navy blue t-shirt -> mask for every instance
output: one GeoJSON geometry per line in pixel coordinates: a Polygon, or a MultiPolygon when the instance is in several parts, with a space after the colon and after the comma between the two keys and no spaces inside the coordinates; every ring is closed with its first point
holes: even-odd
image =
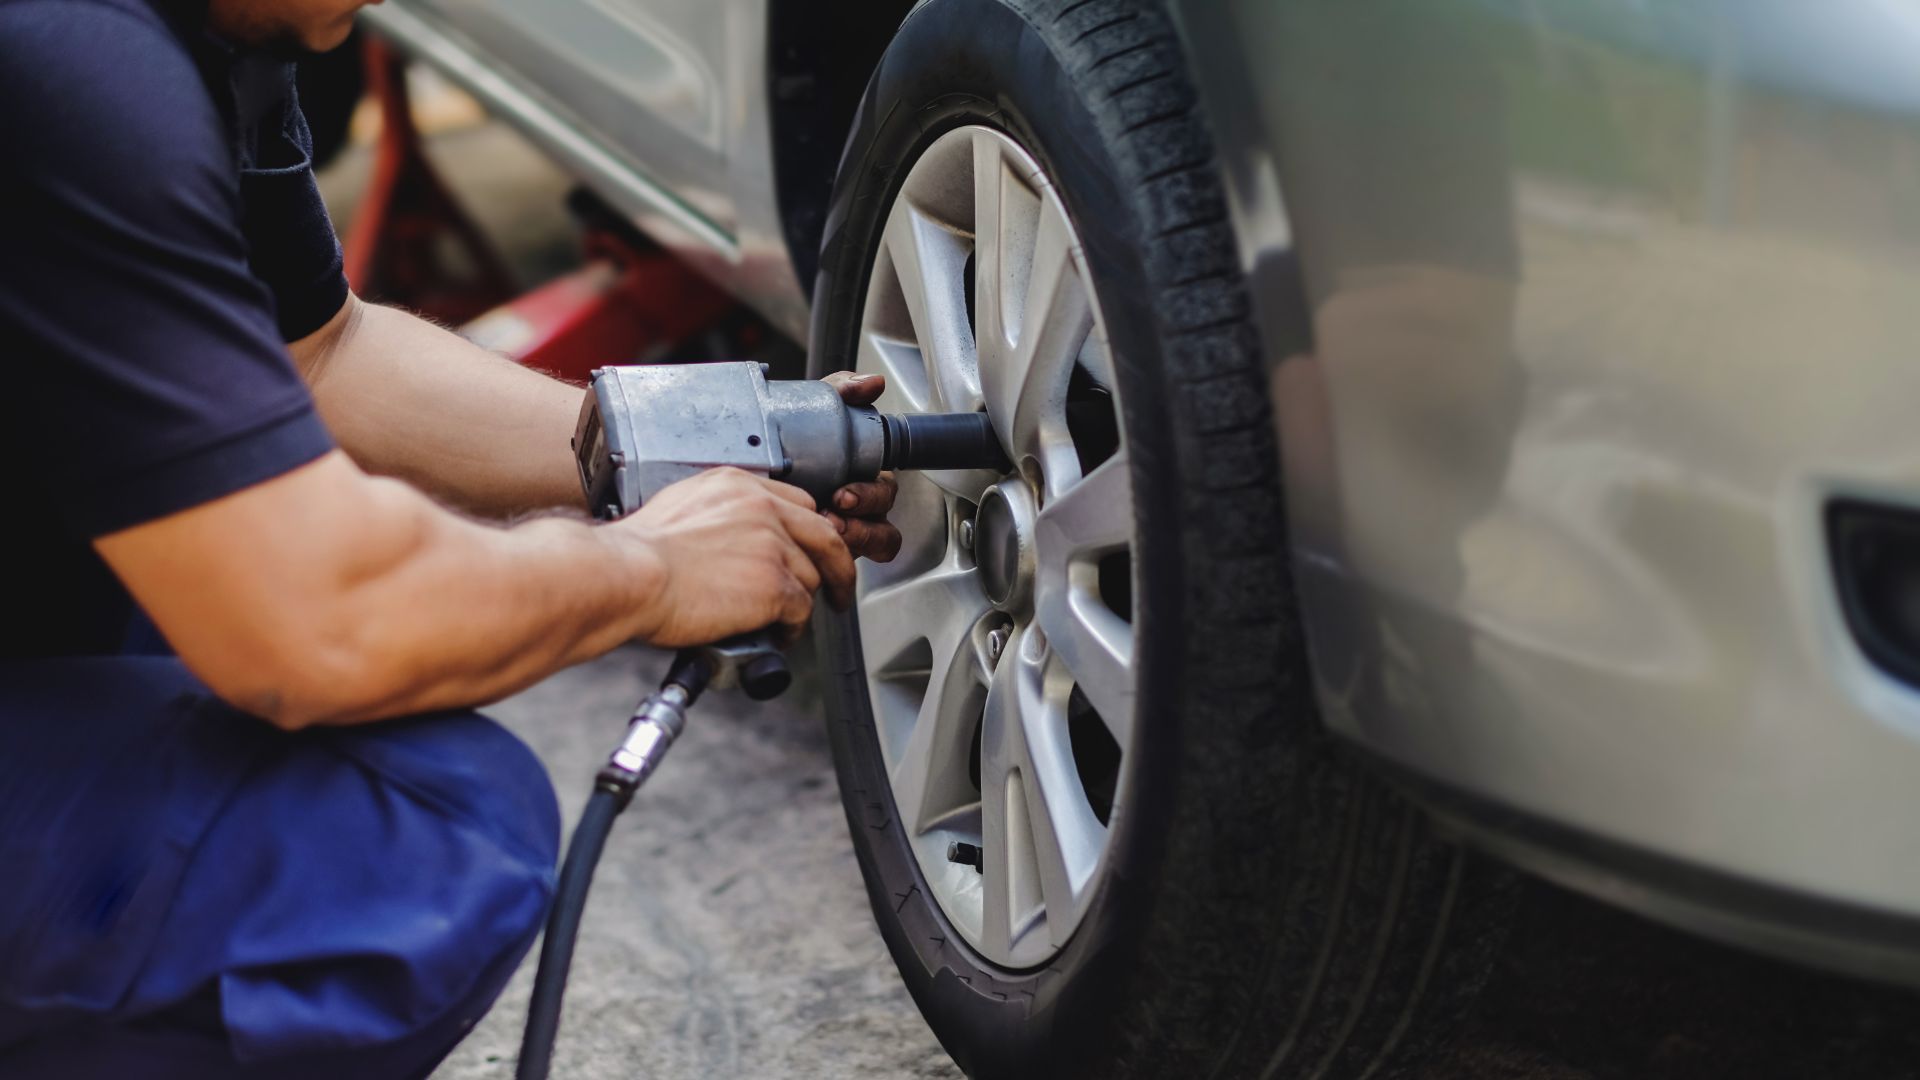
{"type": "Polygon", "coordinates": [[[91,548],[90,540],[221,497],[315,459],[333,444],[282,344],[319,329],[346,301],[340,251],[313,179],[306,128],[291,91],[291,66],[282,60],[234,53],[205,33],[203,0],[0,0],[0,474],[6,478],[5,558],[0,570],[0,658],[113,652],[119,648],[134,606],[91,548]]]}

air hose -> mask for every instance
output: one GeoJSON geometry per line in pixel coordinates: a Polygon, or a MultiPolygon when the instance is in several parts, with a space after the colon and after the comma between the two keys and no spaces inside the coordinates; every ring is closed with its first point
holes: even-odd
{"type": "Polygon", "coordinates": [[[715,661],[712,652],[684,650],[678,655],[661,687],[642,701],[630,719],[627,735],[596,776],[594,790],[574,830],[563,862],[545,932],[515,1075],[516,1080],[547,1080],[559,1027],[564,991],[590,884],[615,818],[623,811],[684,728],[686,711],[713,678],[715,661]]]}

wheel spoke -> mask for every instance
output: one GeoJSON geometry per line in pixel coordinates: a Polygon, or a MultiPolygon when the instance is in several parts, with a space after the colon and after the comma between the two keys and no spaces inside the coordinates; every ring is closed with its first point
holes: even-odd
{"type": "Polygon", "coordinates": [[[885,675],[922,639],[932,644],[935,659],[950,655],[988,608],[974,570],[947,561],[924,574],[872,590],[861,598],[860,627],[863,651],[870,670],[885,675]]]}
{"type": "Polygon", "coordinates": [[[894,559],[886,564],[863,560],[857,563],[860,599],[889,586],[913,579],[937,567],[943,559],[950,557],[951,532],[949,504],[942,491],[921,473],[906,472],[898,475],[896,500],[889,516],[902,535],[902,547],[894,559]]]}
{"type": "Polygon", "coordinates": [[[1133,627],[1081,590],[1069,589],[1061,600],[1038,608],[1037,618],[1052,646],[1123,752],[1129,750],[1135,696],[1131,668],[1134,645],[1133,627]]]}
{"type": "Polygon", "coordinates": [[[948,653],[935,651],[927,688],[906,743],[889,773],[896,803],[909,836],[918,835],[977,799],[968,780],[974,727],[985,687],[984,675],[969,633],[948,653]]]}
{"type": "Polygon", "coordinates": [[[1082,891],[1090,881],[1105,840],[1105,828],[1094,815],[1081,787],[1072,753],[1065,706],[1071,682],[1031,633],[1020,633],[1010,642],[995,671],[988,693],[982,740],[983,812],[992,803],[1001,806],[998,830],[987,834],[1005,844],[999,862],[1004,878],[985,883],[1006,901],[1013,943],[1037,923],[1044,912],[1055,947],[1070,933],[1082,891]]]}
{"type": "Polygon", "coordinates": [[[991,682],[983,715],[981,760],[984,946],[1005,957],[1036,919],[1044,916],[1045,906],[1026,786],[1020,774],[1025,757],[1021,693],[1012,655],[1005,655],[991,682]]]}
{"type": "Polygon", "coordinates": [[[1134,633],[1128,618],[1108,609],[1099,597],[1096,559],[1102,554],[1125,549],[1132,539],[1133,518],[1128,455],[1123,449],[1049,504],[1038,514],[1035,543],[1041,555],[1035,587],[1035,618],[1055,652],[1107,726],[1123,753],[1129,747],[1134,697],[1133,661],[1134,633]]]}
{"type": "Polygon", "coordinates": [[[1015,459],[1030,454],[1039,460],[1050,485],[1078,477],[1078,466],[1064,418],[1065,397],[1072,370],[1093,326],[1091,300],[1077,263],[1075,238],[1056,199],[1046,198],[1036,205],[1037,221],[1028,250],[1029,268],[1017,309],[1017,340],[1008,348],[981,354],[981,379],[988,410],[995,418],[1004,444],[1015,459]]]}
{"type": "Polygon", "coordinates": [[[1105,839],[1105,828],[1094,815],[1082,789],[1072,751],[1065,705],[1072,684],[1039,642],[1029,634],[1001,662],[1008,667],[1019,714],[1020,777],[1025,797],[1039,882],[1057,945],[1063,944],[1082,889],[1091,878],[1105,839]]]}
{"type": "MultiPolygon", "coordinates": [[[[991,956],[1005,957],[1010,955],[1014,938],[1016,864],[1020,864],[1020,873],[1024,872],[1025,854],[1015,850],[1014,831],[1010,817],[1019,817],[1019,810],[1009,811],[1009,797],[1023,797],[1007,772],[988,768],[983,760],[981,808],[982,890],[982,913],[979,946],[991,956]]],[[[990,703],[987,724],[991,726],[994,713],[990,703]]]]}
{"type": "Polygon", "coordinates": [[[1134,520],[1129,455],[1124,446],[1090,473],[1050,500],[1041,510],[1036,521],[1037,545],[1056,557],[1082,556],[1124,549],[1132,540],[1134,520]]]}
{"type": "Polygon", "coordinates": [[[967,778],[976,706],[985,682],[985,667],[974,642],[976,626],[990,608],[977,585],[975,572],[948,563],[920,576],[875,590],[862,599],[861,639],[870,668],[880,677],[911,677],[919,643],[925,641],[929,662],[924,693],[912,718],[891,716],[882,731],[883,743],[900,747],[889,766],[895,801],[910,836],[919,834],[931,822],[974,800],[967,778]],[[898,724],[910,722],[903,741],[898,740],[898,724]]]}
{"type": "Polygon", "coordinates": [[[1096,313],[1096,320],[1079,355],[1079,364],[1086,369],[1095,382],[1111,391],[1115,383],[1111,347],[1105,336],[1105,330],[1096,313]]]}
{"type": "MultiPolygon", "coordinates": [[[[1019,331],[1033,259],[1040,200],[1023,168],[1004,154],[1000,135],[982,131],[973,140],[973,182],[975,217],[975,302],[977,347],[984,390],[990,371],[999,377],[1013,361],[1011,354],[1019,339],[1019,331]]],[[[997,404],[1011,405],[1004,395],[997,404]]]]}
{"type": "Polygon", "coordinates": [[[971,242],[903,199],[895,203],[885,230],[885,242],[900,284],[918,348],[924,357],[938,408],[949,411],[968,411],[978,406],[979,395],[973,336],[965,308],[964,273],[971,242]]]}
{"type": "Polygon", "coordinates": [[[893,411],[926,412],[932,407],[927,390],[928,381],[924,356],[914,343],[896,340],[871,330],[861,333],[856,363],[858,371],[883,373],[887,378],[887,398],[898,399],[881,403],[883,407],[893,411]]]}

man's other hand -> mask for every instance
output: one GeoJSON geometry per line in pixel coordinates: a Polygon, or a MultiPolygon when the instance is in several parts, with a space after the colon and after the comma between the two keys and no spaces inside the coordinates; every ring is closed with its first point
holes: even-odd
{"type": "MultiPolygon", "coordinates": [[[[872,481],[846,485],[836,492],[824,510],[826,518],[841,535],[852,553],[879,562],[891,561],[898,553],[902,543],[900,531],[885,520],[898,494],[894,475],[888,471],[872,481]]],[[[834,387],[847,405],[872,405],[886,389],[885,376],[863,375],[844,371],[828,375],[823,381],[834,387]]]]}
{"type": "Polygon", "coordinates": [[[813,499],[796,487],[734,469],[712,469],[664,488],[632,515],[603,527],[645,549],[657,564],[661,582],[640,635],[647,643],[662,647],[697,645],[773,625],[782,626],[790,637],[798,634],[810,616],[815,592],[823,588],[834,607],[844,609],[851,600],[854,581],[853,558],[838,532],[814,507],[813,499]]]}

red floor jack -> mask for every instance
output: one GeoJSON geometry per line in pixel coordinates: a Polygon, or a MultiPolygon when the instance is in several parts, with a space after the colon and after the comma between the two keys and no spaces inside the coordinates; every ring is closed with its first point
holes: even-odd
{"type": "Polygon", "coordinates": [[[648,241],[611,211],[582,192],[571,202],[583,224],[585,261],[578,270],[518,296],[510,272],[428,160],[412,112],[403,60],[378,40],[365,43],[369,91],[378,105],[382,121],[370,182],[344,242],[347,280],[361,298],[405,307],[461,328],[463,335],[530,367],[582,385],[596,366],[648,357],[711,327],[736,304],[732,297],[648,241]]]}

